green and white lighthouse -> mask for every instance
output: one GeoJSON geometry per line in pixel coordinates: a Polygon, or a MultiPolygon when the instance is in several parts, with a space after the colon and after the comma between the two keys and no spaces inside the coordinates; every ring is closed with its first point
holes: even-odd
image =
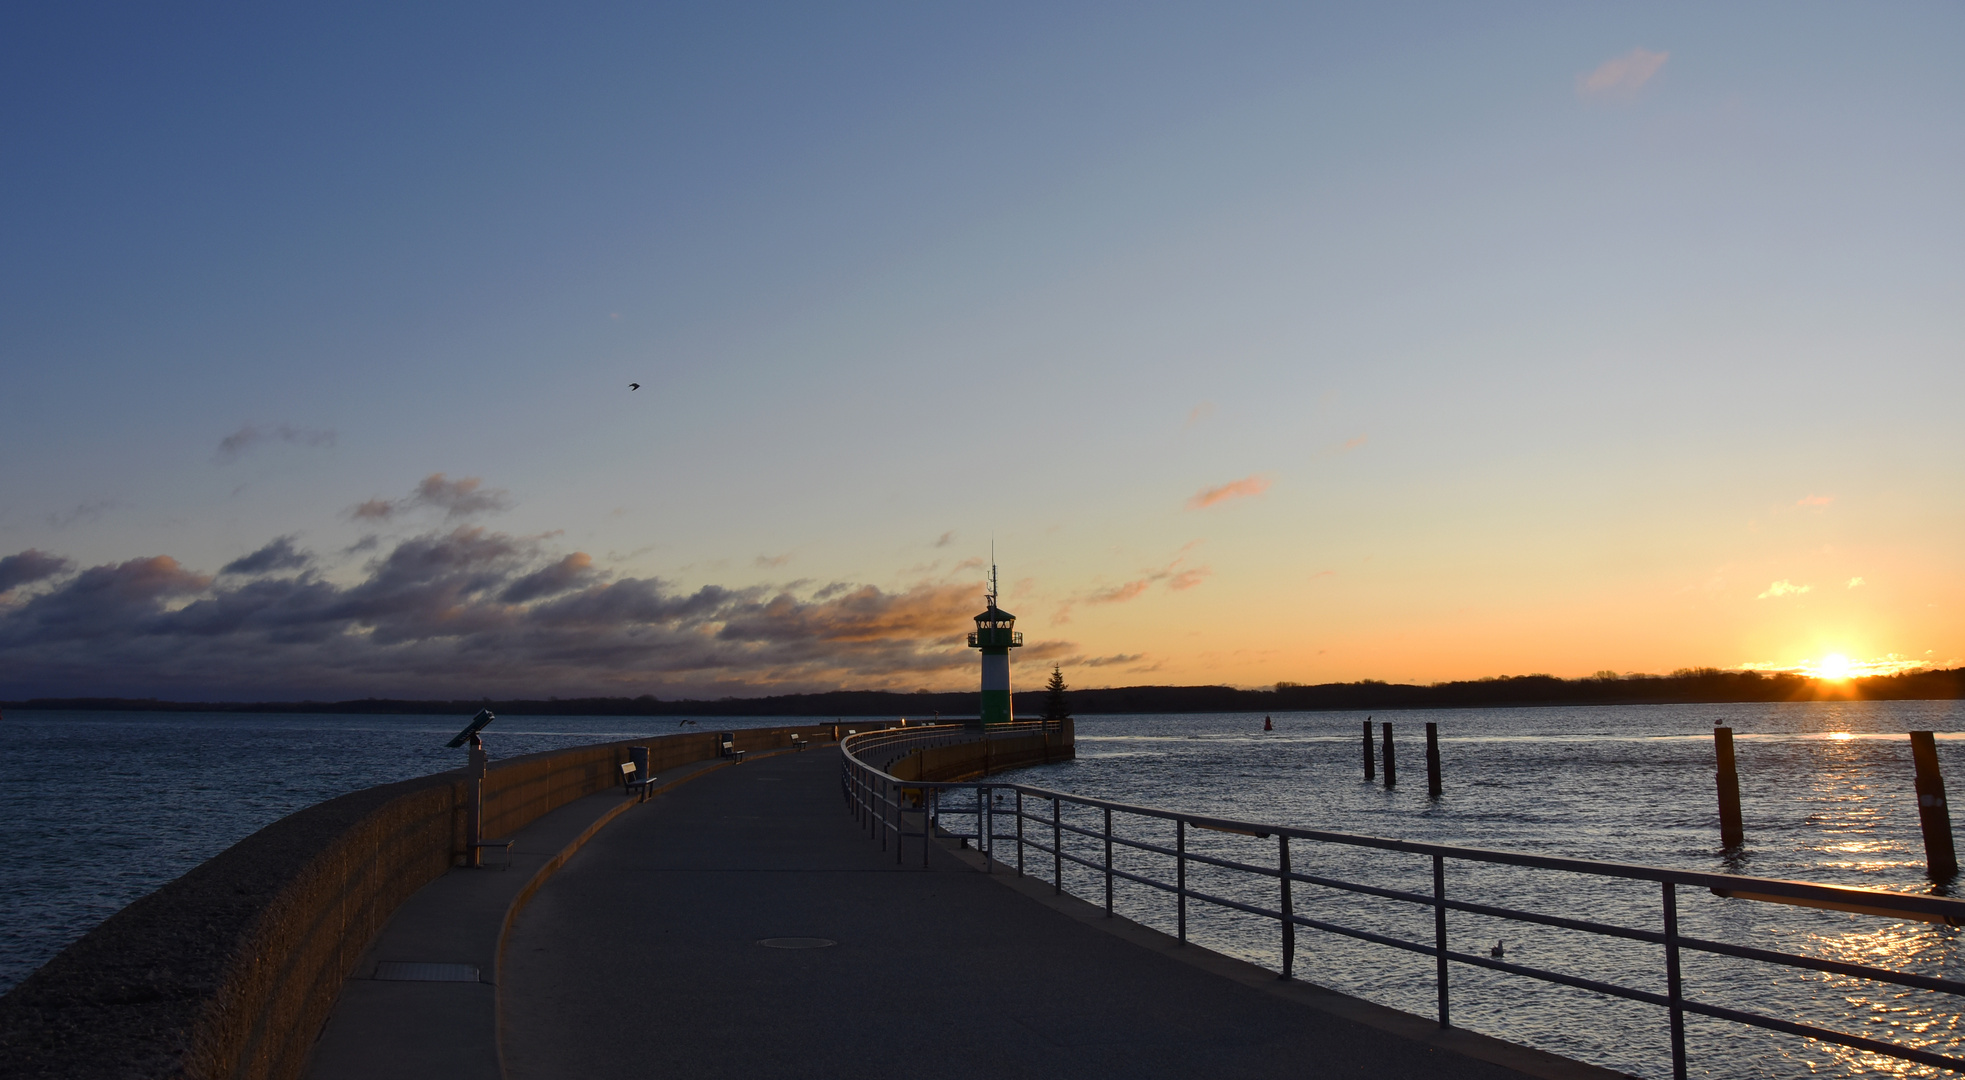
{"type": "Polygon", "coordinates": [[[992,563],[986,611],[974,617],[978,628],[968,636],[969,647],[981,649],[981,721],[984,726],[1010,723],[1012,719],[1009,649],[1023,646],[1022,633],[1013,629],[1015,617],[997,607],[997,569],[992,563]]]}

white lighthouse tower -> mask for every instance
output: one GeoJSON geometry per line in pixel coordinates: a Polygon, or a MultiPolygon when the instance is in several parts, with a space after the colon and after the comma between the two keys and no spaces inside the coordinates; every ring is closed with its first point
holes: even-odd
{"type": "Polygon", "coordinates": [[[1011,723],[1012,719],[1009,649],[1023,646],[1022,633],[1013,629],[1015,617],[997,606],[997,570],[992,562],[986,611],[974,617],[978,628],[968,636],[969,646],[981,650],[981,723],[986,726],[1011,723]]]}

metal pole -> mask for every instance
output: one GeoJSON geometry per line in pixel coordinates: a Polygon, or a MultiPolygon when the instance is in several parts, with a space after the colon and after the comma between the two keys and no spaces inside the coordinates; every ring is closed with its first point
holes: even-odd
{"type": "Polygon", "coordinates": [[[480,739],[474,735],[471,739],[468,754],[468,798],[466,867],[477,868],[482,866],[482,800],[483,784],[486,771],[487,754],[480,739]]]}
{"type": "Polygon", "coordinates": [[[1675,1080],[1686,1080],[1687,1070],[1684,1030],[1684,1014],[1675,892],[1675,885],[1670,881],[1662,883],[1662,896],[1670,1020],[1670,1036],[1675,1080]]]}
{"type": "Polygon", "coordinates": [[[1436,853],[1433,858],[1434,911],[1437,997],[1438,1022],[1441,1028],[1450,1028],[1447,944],[1447,911],[1444,901],[1444,857],[1436,853]]]}
{"type": "Polygon", "coordinates": [[[978,814],[979,834],[979,846],[983,847],[986,873],[993,873],[993,807],[990,796],[991,792],[987,786],[978,786],[978,797],[982,804],[978,814]]]}
{"type": "Polygon", "coordinates": [[[1113,912],[1113,880],[1112,813],[1109,807],[1104,809],[1104,889],[1105,907],[1108,918],[1113,912]]]}
{"type": "Polygon", "coordinates": [[[1293,918],[1292,886],[1289,841],[1288,836],[1279,834],[1279,868],[1281,921],[1282,925],[1282,961],[1280,979],[1287,980],[1292,978],[1295,947],[1295,925],[1293,918]]]}
{"type": "Polygon", "coordinates": [[[939,800],[939,789],[931,790],[924,789],[923,821],[924,835],[922,867],[926,869],[929,865],[929,849],[935,827],[935,821],[939,800]]]}
{"type": "Polygon", "coordinates": [[[1184,946],[1187,938],[1186,928],[1187,900],[1186,874],[1187,873],[1185,819],[1176,819],[1177,833],[1177,909],[1178,939],[1184,946]]]}
{"type": "Polygon", "coordinates": [[[1017,859],[1017,877],[1023,877],[1025,873],[1024,822],[1023,793],[1019,789],[1015,794],[1017,859]]]}
{"type": "Polygon", "coordinates": [[[1934,734],[1929,731],[1914,731],[1910,733],[1915,771],[1915,789],[1918,797],[1919,817],[1927,854],[1927,873],[1932,879],[1941,881],[1956,875],[1958,866],[1944,787],[1935,748],[1934,734]]]}
{"type": "Polygon", "coordinates": [[[1053,796],[1053,842],[1054,868],[1054,895],[1061,894],[1062,874],[1062,860],[1061,800],[1053,796]]]}

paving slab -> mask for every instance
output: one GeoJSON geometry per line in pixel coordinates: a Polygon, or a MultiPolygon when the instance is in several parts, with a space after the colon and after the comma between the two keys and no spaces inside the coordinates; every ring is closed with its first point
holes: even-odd
{"type": "Polygon", "coordinates": [[[1031,882],[982,873],[975,853],[935,850],[926,870],[914,845],[904,866],[856,827],[839,794],[837,752],[772,758],[706,777],[672,792],[659,813],[629,815],[598,835],[535,895],[507,937],[500,998],[505,1066],[511,1080],[593,1075],[708,1078],[843,1077],[885,1078],[1152,1077],[1607,1077],[1615,1074],[1477,1035],[1439,1031],[1426,1021],[1274,975],[1156,933],[1068,898],[1045,898],[1031,882]],[[834,942],[818,948],[771,947],[793,937],[834,942]]]}

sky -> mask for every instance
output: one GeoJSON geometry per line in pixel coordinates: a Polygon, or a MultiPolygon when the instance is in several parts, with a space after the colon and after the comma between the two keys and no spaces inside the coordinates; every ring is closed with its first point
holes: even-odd
{"type": "Polygon", "coordinates": [[[12,5],[0,32],[0,697],[724,696],[838,688],[959,689],[977,680],[965,645],[993,557],[1026,645],[1013,659],[1027,688],[1059,664],[1071,685],[1238,684],[1816,666],[1833,654],[1866,671],[1965,659],[1965,63],[1965,9],[1955,4],[1201,4],[113,5],[12,5]]]}

